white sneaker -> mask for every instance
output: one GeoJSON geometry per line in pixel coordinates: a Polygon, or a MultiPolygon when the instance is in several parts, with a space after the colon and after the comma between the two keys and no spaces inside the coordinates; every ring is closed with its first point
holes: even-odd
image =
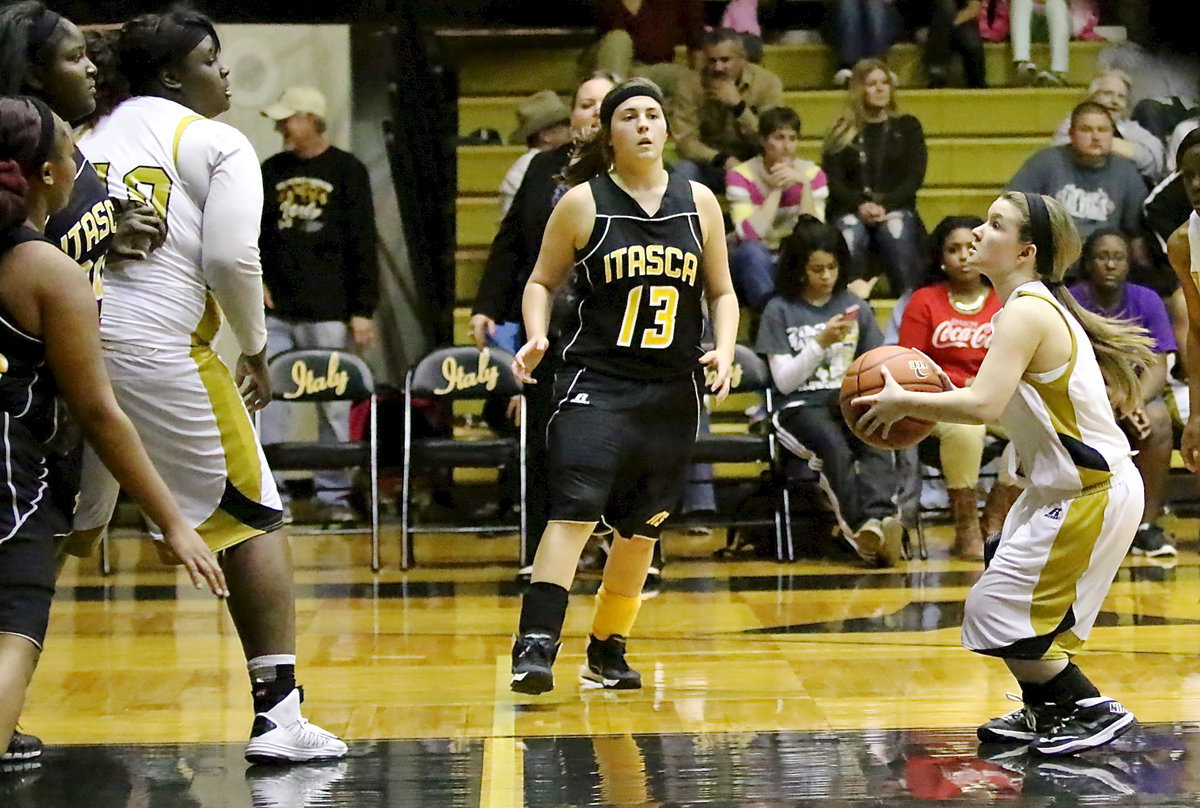
{"type": "Polygon", "coordinates": [[[247,770],[246,775],[254,808],[298,808],[302,806],[332,804],[329,797],[333,785],[344,778],[348,765],[345,760],[317,765],[288,767],[270,766],[252,766],[247,770]]]}
{"type": "Polygon", "coordinates": [[[346,755],[348,749],[345,743],[331,733],[307,721],[300,713],[302,693],[300,688],[294,688],[291,693],[268,711],[255,716],[250,739],[245,749],[245,758],[252,763],[302,762],[339,759],[346,755]]]}

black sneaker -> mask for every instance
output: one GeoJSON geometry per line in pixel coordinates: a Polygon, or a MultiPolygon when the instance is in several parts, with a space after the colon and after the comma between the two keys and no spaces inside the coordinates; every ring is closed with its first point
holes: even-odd
{"type": "Polygon", "coordinates": [[[598,684],[606,689],[623,690],[641,689],[641,675],[629,667],[625,660],[626,638],[619,635],[613,635],[605,640],[599,640],[590,635],[587,650],[587,661],[580,674],[582,680],[598,684]]]}
{"type": "Polygon", "coordinates": [[[40,738],[14,730],[6,751],[0,757],[0,762],[7,762],[31,760],[41,757],[43,751],[43,743],[40,738]]]}
{"type": "Polygon", "coordinates": [[[512,691],[533,695],[537,695],[553,689],[553,678],[552,667],[561,643],[555,641],[549,634],[525,634],[515,640],[512,651],[512,676],[510,687],[512,691]]]}
{"type": "Polygon", "coordinates": [[[1077,701],[1074,709],[1067,713],[1060,715],[1048,731],[1040,733],[1031,743],[1031,749],[1043,755],[1060,755],[1071,754],[1110,743],[1136,725],[1136,718],[1122,705],[1113,699],[1100,696],[1077,701]]]}
{"type": "Polygon", "coordinates": [[[1140,528],[1135,535],[1131,548],[1131,554],[1152,558],[1177,555],[1177,549],[1167,541],[1164,531],[1158,525],[1149,525],[1140,528]]]}
{"type": "MultiPolygon", "coordinates": [[[[993,719],[977,728],[977,738],[985,744],[1020,744],[1032,742],[1040,734],[1048,731],[1052,728],[1056,714],[1051,705],[1035,705],[1024,702],[1022,707],[1010,713],[993,719]]],[[[1010,699],[1020,701],[1020,697],[1009,694],[1010,699]]]]}
{"type": "Polygon", "coordinates": [[[1125,772],[1113,765],[1102,761],[1066,757],[1054,759],[1041,759],[1035,762],[1027,769],[1023,783],[1022,794],[1028,795],[1069,797],[1073,805],[1086,801],[1088,797],[1110,797],[1114,795],[1133,795],[1140,793],[1135,784],[1125,772]]]}

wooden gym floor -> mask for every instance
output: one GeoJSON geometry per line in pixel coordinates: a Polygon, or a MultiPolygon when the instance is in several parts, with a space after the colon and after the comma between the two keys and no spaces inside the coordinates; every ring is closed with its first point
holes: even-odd
{"type": "Polygon", "coordinates": [[[644,605],[629,656],[647,686],[626,694],[581,689],[576,678],[597,579],[581,578],[571,601],[554,691],[541,697],[516,697],[507,688],[510,644],[518,607],[513,538],[423,537],[418,540],[419,569],[399,572],[396,534],[386,533],[384,572],[368,572],[366,537],[296,536],[301,682],[306,686],[306,715],[350,742],[351,758],[335,764],[277,769],[245,766],[240,747],[250,725],[248,688],[237,638],[224,609],[157,564],[153,550],[133,536],[114,539],[116,574],[103,579],[92,564],[68,566],[55,604],[48,642],[21,725],[49,744],[41,765],[0,771],[0,806],[96,808],[374,806],[656,806],[913,805],[941,799],[967,803],[1195,805],[1200,798],[1200,586],[1195,521],[1172,523],[1185,548],[1172,569],[1132,559],[1119,575],[1081,664],[1099,686],[1134,711],[1144,725],[1110,748],[1067,761],[996,755],[974,743],[974,726],[1015,706],[1004,695],[1015,687],[998,662],[966,653],[957,644],[964,595],[979,573],[972,563],[947,560],[948,527],[931,530],[931,559],[894,570],[867,570],[836,562],[713,561],[720,539],[667,534],[668,563],[661,591],[644,605]]]}

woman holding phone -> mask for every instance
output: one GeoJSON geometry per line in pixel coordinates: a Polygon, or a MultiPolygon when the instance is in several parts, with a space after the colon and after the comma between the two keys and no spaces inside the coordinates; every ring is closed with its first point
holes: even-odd
{"type": "Polygon", "coordinates": [[[847,370],[857,356],[882,344],[882,334],[867,303],[846,289],[846,277],[841,271],[846,255],[846,244],[837,229],[809,216],[801,216],[794,230],[781,244],[775,295],[764,308],[757,339],[757,351],[767,357],[776,388],[783,397],[783,406],[773,417],[782,444],[816,470],[834,508],[840,532],[866,563],[893,566],[900,560],[903,531],[892,499],[896,493],[893,452],[871,448],[853,436],[838,412],[838,393],[847,370]]]}

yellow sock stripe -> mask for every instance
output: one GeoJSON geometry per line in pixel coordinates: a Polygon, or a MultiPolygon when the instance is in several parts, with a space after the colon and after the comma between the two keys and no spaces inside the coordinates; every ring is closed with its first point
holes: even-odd
{"type": "Polygon", "coordinates": [[[609,592],[602,584],[595,597],[595,607],[591,634],[598,639],[606,639],[614,635],[629,636],[641,605],[641,597],[627,597],[609,592]]]}

